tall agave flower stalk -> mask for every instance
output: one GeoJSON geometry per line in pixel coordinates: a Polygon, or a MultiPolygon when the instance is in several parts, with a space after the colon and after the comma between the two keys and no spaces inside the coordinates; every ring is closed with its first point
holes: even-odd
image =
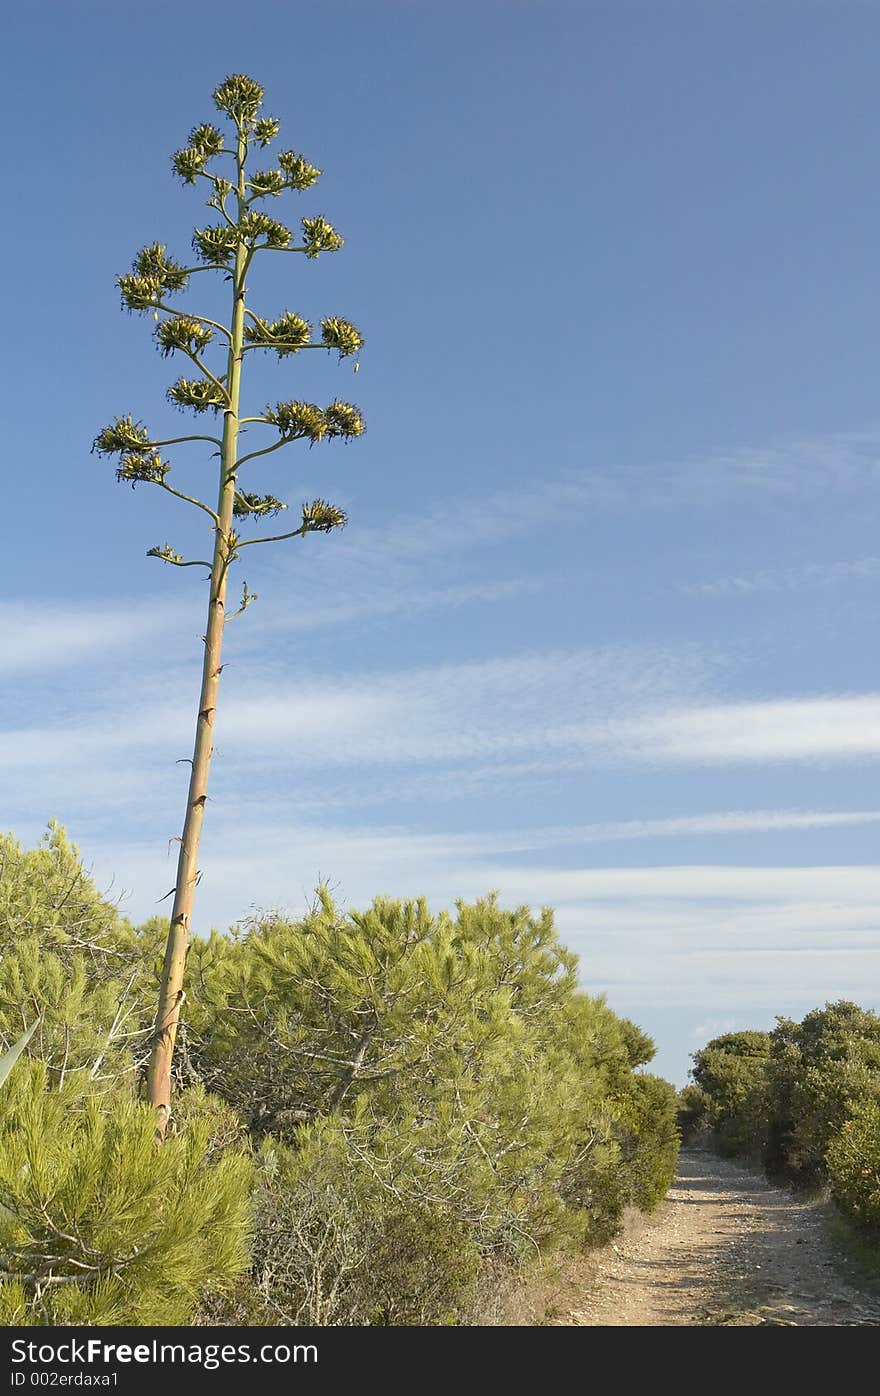
{"type": "MultiPolygon", "coordinates": [[[[364,340],[354,324],[333,315],[320,321],[320,334],[306,318],[286,310],[273,319],[259,315],[247,305],[247,276],[256,253],[298,253],[309,260],[342,247],[342,238],[322,216],[301,218],[302,240],[261,208],[265,200],[313,187],[322,172],[293,150],[279,151],[271,169],[252,170],[248,163],[255,150],[267,148],[279,135],[279,120],[261,114],[264,89],[250,77],[235,73],[212,94],[217,108],[230,123],[225,133],[209,123],[192,130],[187,146],[172,157],[174,170],[185,184],[208,181],[208,205],[220,220],[193,233],[196,266],[179,265],[158,242],[140,250],[130,274],[117,278],[125,309],[153,315],[157,345],[164,355],[180,354],[193,363],[195,374],[181,377],[167,390],[170,401],[200,416],[222,419],[222,435],[200,434],[158,440],[133,416],[119,417],[99,432],[93,447],[98,453],[118,456],[117,480],[159,487],[207,516],[214,539],[210,560],[187,559],[168,544],[151,548],[148,554],[171,566],[207,568],[210,590],[192,764],[147,1083],[148,1100],[156,1107],[158,1133],[163,1137],[171,1115],[171,1067],[184,989],[184,976],[198,872],[199,847],[207,797],[225,625],[231,618],[226,603],[230,569],[246,548],[340,529],[346,522],[344,511],[320,498],[303,505],[299,526],[284,532],[242,536],[238,530],[278,514],[286,505],[271,495],[252,491],[251,463],[296,441],[350,440],[364,432],[363,416],[353,403],[335,400],[325,407],[301,400],[280,401],[256,415],[240,415],[244,355],[267,349],[282,358],[315,348],[336,351],[340,358],[357,354],[364,340]],[[216,506],[177,488],[164,449],[187,442],[213,447],[219,456],[219,484],[216,506]],[[228,324],[168,303],[185,289],[194,272],[213,270],[229,280],[231,291],[228,324]],[[266,428],[273,438],[262,448],[239,453],[239,430],[245,424],[266,428]],[[206,352],[212,344],[225,350],[225,366],[208,367],[206,352]]],[[[237,616],[255,599],[244,584],[237,616]]]]}

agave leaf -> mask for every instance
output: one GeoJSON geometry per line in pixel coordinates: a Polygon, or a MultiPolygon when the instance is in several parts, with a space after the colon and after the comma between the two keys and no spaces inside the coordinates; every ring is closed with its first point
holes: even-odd
{"type": "Polygon", "coordinates": [[[12,1069],[16,1061],[28,1044],[41,1020],[39,1017],[24,1034],[0,1059],[0,1086],[2,1086],[12,1069]]]}

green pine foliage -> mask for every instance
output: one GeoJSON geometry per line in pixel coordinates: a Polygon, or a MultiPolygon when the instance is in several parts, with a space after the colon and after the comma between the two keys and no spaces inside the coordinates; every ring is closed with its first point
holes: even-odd
{"type": "Polygon", "coordinates": [[[230,1113],[197,1091],[183,1094],[180,1135],[160,1151],[155,1148],[155,1115],[135,1098],[146,1055],[163,927],[156,921],[136,932],[96,888],[62,829],[54,825],[36,850],[25,850],[11,838],[0,839],[0,1050],[10,1047],[25,1026],[39,1020],[27,1049],[7,1078],[0,1101],[0,1321],[9,1324],[187,1323],[203,1293],[221,1291],[246,1265],[250,1218],[250,1166],[228,1122],[218,1131],[217,1112],[230,1113]],[[219,1154],[217,1132],[233,1147],[219,1154]]]}
{"type": "Polygon", "coordinates": [[[0,1286],[0,1321],[6,1324],[178,1324],[188,1322],[198,1299],[206,1292],[223,1291],[245,1269],[248,1257],[250,1163],[232,1148],[211,1159],[211,1120],[194,1118],[179,1136],[156,1148],[154,1115],[148,1107],[120,1094],[100,1093],[79,1083],[53,1089],[44,1064],[31,1061],[10,1079],[0,1114],[0,1248],[3,1270],[0,1286]]]}
{"type": "Polygon", "coordinates": [[[578,988],[577,959],[560,943],[551,911],[505,910],[493,897],[434,915],[423,901],[378,900],[364,912],[341,912],[324,890],[302,920],[264,915],[239,932],[194,939],[188,961],[188,993],[176,1052],[175,1132],[157,1149],[154,1115],[139,1098],[150,1045],[152,1007],[167,923],[158,917],[134,929],[95,888],[61,829],[54,828],[36,851],[4,840],[0,864],[0,1054],[40,1019],[0,1096],[0,1318],[7,1323],[444,1324],[479,1321],[477,1295],[497,1273],[514,1271],[557,1248],[595,1244],[615,1234],[626,1206],[654,1207],[674,1173],[678,1142],[671,1086],[636,1069],[651,1059],[654,1044],[635,1026],[578,988]]]}
{"type": "Polygon", "coordinates": [[[669,1082],[652,1074],[645,1073],[634,1077],[634,1093],[629,1121],[631,1128],[627,1138],[624,1153],[631,1202],[645,1212],[652,1212],[664,1198],[675,1177],[679,1137],[676,1112],[677,1102],[676,1092],[669,1082]]]}
{"type": "MultiPolygon", "coordinates": [[[[461,1276],[489,1256],[517,1266],[559,1244],[595,1243],[615,1233],[625,1205],[654,1206],[674,1174],[678,1143],[673,1089],[632,1069],[654,1053],[649,1038],[577,988],[577,959],[560,944],[550,911],[503,910],[493,898],[458,906],[455,915],[432,915],[424,902],[377,901],[364,913],[340,914],[325,891],[301,923],[271,916],[254,922],[239,941],[206,946],[205,995],[189,1009],[193,1061],[208,1086],[236,1109],[254,1135],[295,1151],[274,1182],[275,1200],[263,1215],[312,1216],[316,1198],[339,1222],[339,1248],[349,1269],[332,1293],[368,1322],[445,1322],[458,1311],[455,1291],[461,1276]],[[417,1285],[413,1278],[419,1265],[430,1266],[417,1285]]],[[[277,1248],[291,1245],[289,1224],[256,1265],[257,1291],[265,1296],[262,1321],[272,1322],[271,1303],[281,1303],[287,1321],[324,1321],[327,1283],[303,1278],[292,1253],[282,1261],[277,1248]],[[282,1303],[277,1276],[290,1280],[282,1303]]]]}
{"type": "Polygon", "coordinates": [[[53,821],[37,848],[27,851],[10,835],[0,835],[0,947],[4,952],[20,938],[39,934],[44,944],[66,954],[87,950],[94,958],[132,946],[133,938],[129,927],[128,933],[113,904],[101,895],[81,863],[76,846],[70,842],[63,828],[53,821]]]}
{"type": "Polygon", "coordinates": [[[52,1084],[62,1084],[67,1077],[84,1078],[97,1083],[132,1077],[149,1031],[151,998],[155,995],[155,975],[144,942],[100,893],[82,865],[76,849],[59,826],[53,824],[37,849],[25,850],[11,837],[0,836],[0,1046],[7,1046],[39,1018],[39,1026],[29,1051],[44,1062],[52,1084]]]}

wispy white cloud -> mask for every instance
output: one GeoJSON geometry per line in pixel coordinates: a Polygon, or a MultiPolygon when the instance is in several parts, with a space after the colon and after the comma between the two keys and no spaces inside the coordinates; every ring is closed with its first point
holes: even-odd
{"type": "Polygon", "coordinates": [[[691,1039],[702,1045],[721,1034],[736,1030],[737,1024],[735,1019],[729,1017],[709,1019],[698,1023],[693,1026],[690,1033],[691,1039]]]}
{"type": "MultiPolygon", "coordinates": [[[[142,666],[158,657],[156,646],[161,641],[163,655],[169,644],[190,643],[204,622],[201,597],[182,589],[176,597],[125,598],[113,603],[76,605],[22,601],[0,603],[0,680],[80,668],[87,663],[94,671],[117,666],[136,649],[140,649],[142,666]]],[[[250,629],[237,632],[243,642],[240,651],[248,654],[270,641],[273,633],[317,630],[377,617],[459,609],[472,605],[500,603],[541,591],[549,583],[546,578],[528,576],[432,586],[413,575],[385,568],[381,578],[355,584],[341,573],[309,572],[297,593],[297,607],[271,603],[250,629]]]]}
{"type": "Polygon", "coordinates": [[[584,844],[703,835],[723,835],[735,833],[767,833],[858,826],[880,822],[880,810],[851,811],[783,810],[734,811],[654,819],[621,821],[527,831],[518,836],[497,836],[501,845],[522,850],[557,847],[566,844],[584,844]]]}
{"type": "Polygon", "coordinates": [[[791,592],[806,586],[828,587],[851,581],[874,580],[880,576],[880,557],[869,556],[857,560],[828,563],[812,563],[790,568],[760,570],[749,573],[681,587],[687,594],[716,598],[745,597],[755,594],[791,592]]]}
{"type": "Polygon", "coordinates": [[[626,719],[612,730],[612,738],[625,743],[632,759],[677,764],[721,764],[874,758],[880,755],[880,694],[753,702],[685,708],[626,719]]]}
{"type": "MultiPolygon", "coordinates": [[[[311,888],[321,871],[341,881],[345,897],[358,903],[382,890],[408,896],[424,892],[445,904],[458,895],[477,896],[497,887],[509,902],[557,906],[569,925],[576,916],[582,928],[601,936],[610,932],[644,927],[646,911],[654,934],[663,937],[673,932],[678,942],[712,934],[711,926],[727,925],[734,911],[740,930],[756,905],[762,908],[758,936],[797,924],[805,932],[839,924],[845,912],[850,926],[876,927],[880,919],[880,865],[782,866],[712,864],[564,867],[498,859],[503,856],[578,843],[577,832],[550,828],[512,831],[417,833],[394,827],[357,829],[308,825],[237,808],[234,819],[220,811],[205,834],[205,877],[200,898],[230,920],[241,903],[262,898],[268,904],[288,904],[300,887],[311,888]]],[[[145,889],[163,878],[157,871],[165,856],[153,839],[145,843],[112,838],[114,863],[128,885],[145,889]]]]}
{"type": "Polygon", "coordinates": [[[502,602],[541,590],[554,579],[522,570],[518,576],[497,577],[490,549],[527,534],[540,517],[542,528],[575,524],[596,494],[604,496],[607,486],[590,478],[571,477],[547,481],[530,488],[438,502],[417,513],[392,518],[382,525],[357,525],[319,550],[283,552],[260,559],[269,599],[262,613],[255,611],[248,644],[260,643],[269,632],[306,632],[378,618],[502,602]],[[293,601],[282,606],[272,602],[273,578],[293,601]]]}
{"type": "MultiPolygon", "coordinates": [[[[241,637],[246,651],[266,642],[267,634],[325,629],[377,618],[507,601],[553,584],[548,575],[485,576],[486,549],[529,535],[540,520],[541,530],[576,527],[602,513],[680,507],[682,499],[715,503],[756,493],[783,496],[828,490],[854,491],[880,481],[880,435],[866,433],[696,456],[683,462],[625,466],[597,465],[546,476],[532,486],[440,500],[418,514],[393,518],[381,526],[358,527],[320,550],[261,558],[262,573],[295,580],[295,604],[273,602],[271,591],[241,637]],[[479,571],[463,576],[475,557],[480,559],[479,571]],[[450,561],[454,557],[456,581],[449,581],[450,561]]],[[[176,629],[197,627],[201,621],[189,592],[103,604],[37,603],[21,600],[0,603],[0,677],[105,661],[176,629]]],[[[708,596],[743,595],[880,576],[880,558],[870,558],[761,571],[707,581],[685,589],[708,596]]]]}
{"type": "Polygon", "coordinates": [[[339,684],[294,686],[287,693],[237,695],[230,700],[220,726],[224,740],[251,752],[270,749],[274,759],[297,765],[440,763],[504,758],[542,752],[550,769],[581,769],[586,764],[721,765],[800,761],[843,761],[880,755],[880,694],[707,705],[680,702],[687,689],[700,686],[699,663],[679,663],[659,650],[653,655],[609,651],[492,661],[339,684]]]}
{"type": "MultiPolygon", "coordinates": [[[[880,756],[880,694],[717,704],[700,701],[715,681],[712,664],[696,650],[667,651],[658,646],[550,653],[386,673],[297,681],[284,672],[272,679],[233,668],[216,725],[223,781],[229,791],[257,769],[280,775],[321,769],[331,774],[313,799],[307,789],[302,797],[314,808],[338,802],[332,771],[378,771],[380,785],[390,797],[423,788],[442,796],[444,784],[461,795],[485,792],[496,782],[521,786],[549,775],[595,767],[731,766],[792,762],[846,762],[880,756]]],[[[52,721],[29,726],[23,721],[0,737],[0,769],[25,789],[31,776],[36,792],[47,771],[56,789],[68,783],[100,789],[102,769],[134,788],[141,772],[154,772],[186,754],[191,740],[191,710],[164,681],[147,675],[136,685],[111,689],[88,716],[63,712],[52,721]]],[[[637,820],[619,837],[636,837],[637,820]]],[[[723,815],[733,833],[737,815],[723,815]]]]}
{"type": "MultiPolygon", "coordinates": [[[[412,835],[400,830],[349,830],[230,820],[216,821],[206,832],[197,918],[198,927],[225,926],[259,907],[282,908],[296,914],[306,906],[317,880],[328,877],[345,905],[363,905],[378,893],[400,896],[427,895],[435,909],[497,889],[505,904],[554,905],[562,937],[581,955],[584,983],[629,1005],[712,1006],[714,1011],[763,1005],[771,1012],[796,998],[806,1003],[841,996],[865,998],[876,978],[874,965],[880,920],[880,867],[871,865],[771,866],[712,864],[572,868],[503,861],[497,856],[548,843],[557,833],[412,835]]],[[[97,873],[135,890],[128,908],[137,916],[150,915],[173,880],[174,850],[166,856],[154,845],[104,841],[97,873]]]]}
{"type": "Polygon", "coordinates": [[[502,875],[511,895],[517,897],[528,888],[544,885],[547,902],[555,904],[586,901],[649,899],[665,901],[746,901],[758,899],[768,903],[802,898],[817,899],[826,904],[838,901],[869,906],[874,922],[880,920],[880,865],[777,867],[696,864],[683,866],[613,867],[570,869],[483,867],[480,873],[502,875]]]}
{"type": "Polygon", "coordinates": [[[880,477],[880,433],[876,430],[790,439],[757,446],[748,446],[732,451],[721,450],[690,458],[677,469],[671,467],[667,473],[670,479],[698,492],[726,499],[747,491],[763,491],[766,495],[808,497],[816,493],[852,494],[875,489],[880,477]]]}
{"type": "Polygon", "coordinates": [[[488,604],[506,601],[543,590],[548,583],[542,578],[517,578],[479,583],[424,588],[395,585],[386,581],[346,592],[338,576],[333,579],[332,593],[325,587],[323,591],[312,582],[309,586],[309,600],[298,597],[298,605],[281,616],[278,612],[267,621],[265,629],[307,632],[358,621],[402,614],[415,615],[434,610],[454,610],[478,603],[488,604]]]}
{"type": "MultiPolygon", "coordinates": [[[[367,865],[400,863],[415,866],[452,862],[459,865],[480,863],[480,877],[488,866],[490,876],[501,875],[501,865],[486,862],[493,857],[598,844],[702,835],[709,837],[736,832],[761,834],[840,827],[856,827],[880,822],[880,811],[836,811],[768,810],[727,812],[652,820],[490,830],[479,829],[417,833],[403,826],[347,827],[303,823],[291,824],[289,804],[277,798],[236,801],[234,818],[219,809],[216,817],[219,838],[244,837],[254,846],[300,850],[309,858],[350,860],[367,865]]],[[[729,896],[730,880],[726,874],[713,881],[721,896],[729,896]]],[[[692,868],[681,873],[694,882],[692,868]]],[[[707,878],[715,878],[717,868],[710,867],[707,878]]],[[[590,879],[596,870],[588,869],[583,874],[590,879]]],[[[504,878],[509,878],[510,870],[504,865],[504,878]]]]}
{"type": "MultiPolygon", "coordinates": [[[[629,466],[602,462],[552,473],[539,462],[536,483],[487,492],[473,491],[371,527],[359,524],[321,550],[278,554],[261,562],[267,572],[295,579],[295,605],[265,611],[265,629],[302,631],[449,606],[505,600],[538,581],[485,582],[484,568],[493,548],[533,534],[537,524],[543,533],[582,527],[585,520],[649,510],[681,509],[682,505],[716,507],[759,496],[784,498],[828,492],[851,493],[880,481],[880,434],[868,433],[789,441],[730,452],[712,451],[680,461],[653,461],[629,466]],[[477,559],[479,574],[461,578],[462,569],[471,568],[477,559]],[[452,563],[459,579],[453,586],[447,580],[452,563]]],[[[252,634],[261,633],[259,620],[252,634]]]]}
{"type": "Polygon", "coordinates": [[[21,601],[0,603],[0,678],[38,671],[55,671],[84,663],[106,662],[167,632],[183,619],[184,609],[182,600],[153,597],[99,605],[88,603],[78,606],[48,602],[36,603],[21,601]]]}
{"type": "Polygon", "coordinates": [[[225,744],[272,749],[275,758],[302,765],[432,763],[469,761],[542,751],[599,750],[606,746],[616,712],[651,712],[702,692],[712,660],[691,648],[667,650],[660,646],[614,646],[599,650],[549,652],[309,683],[278,682],[270,691],[256,692],[251,682],[232,687],[220,728],[225,744]]]}
{"type": "MultiPolygon", "coordinates": [[[[437,799],[445,786],[460,799],[492,787],[492,782],[540,780],[541,769],[584,761],[585,741],[570,741],[567,732],[579,733],[588,714],[636,713],[665,700],[667,706],[700,693],[711,667],[695,649],[668,653],[658,646],[548,653],[392,672],[298,679],[283,669],[276,676],[249,665],[231,666],[218,716],[214,788],[235,801],[252,787],[255,770],[271,789],[294,774],[322,770],[322,780],[298,782],[304,808],[351,803],[353,773],[374,773],[378,784],[369,794],[373,807],[383,788],[391,800],[430,772],[429,792],[437,799]]],[[[198,647],[188,645],[188,668],[144,665],[109,684],[99,679],[74,707],[49,702],[33,723],[23,700],[17,721],[0,734],[0,780],[8,819],[17,822],[56,814],[68,818],[145,810],[172,780],[173,762],[188,755],[192,738],[191,687],[197,679],[198,647]]]]}

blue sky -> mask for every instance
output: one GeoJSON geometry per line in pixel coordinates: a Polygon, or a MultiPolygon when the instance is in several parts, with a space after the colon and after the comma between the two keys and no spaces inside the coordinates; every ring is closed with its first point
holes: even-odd
{"type": "MultiPolygon", "coordinates": [[[[3,824],[33,842],[50,816],[66,823],[102,886],[114,879],[133,918],[151,915],[174,879],[167,841],[179,831],[203,626],[204,582],[144,557],[152,544],[197,547],[200,527],[167,495],[125,489],[89,450],[93,434],[119,411],[180,429],[162,395],[177,373],[151,346],[148,322],[120,313],[114,281],[141,245],[158,238],[185,261],[192,225],[208,219],[199,194],[174,182],[167,158],[212,111],[211,90],[229,71],[248,71],[265,85],[284,140],[326,171],[318,187],[273,214],[326,214],[347,238],[343,251],[315,262],[267,257],[251,282],[258,309],[349,316],[368,337],[358,376],[325,355],[252,366],[245,399],[355,397],[369,421],[362,441],[271,457],[257,483],[293,504],[320,493],[349,510],[345,534],[260,551],[244,572],[260,601],[229,629],[196,924],[228,926],[258,905],[300,909],[320,876],[355,906],[377,893],[426,894],[437,907],[496,888],[504,901],[555,905],[564,938],[581,954],[584,982],[657,1036],[659,1068],[679,1081],[706,1036],[737,1024],[759,1025],[843,995],[877,1007],[880,706],[875,640],[878,584],[880,201],[879,9],[843,0],[603,0],[599,3],[259,3],[191,12],[161,1],[150,6],[38,4],[4,16],[7,187],[16,191],[4,224],[7,414],[0,652],[3,824]]],[[[213,493],[213,463],[176,455],[181,481],[213,493]]],[[[206,310],[204,277],[193,283],[192,307],[206,310]]]]}

